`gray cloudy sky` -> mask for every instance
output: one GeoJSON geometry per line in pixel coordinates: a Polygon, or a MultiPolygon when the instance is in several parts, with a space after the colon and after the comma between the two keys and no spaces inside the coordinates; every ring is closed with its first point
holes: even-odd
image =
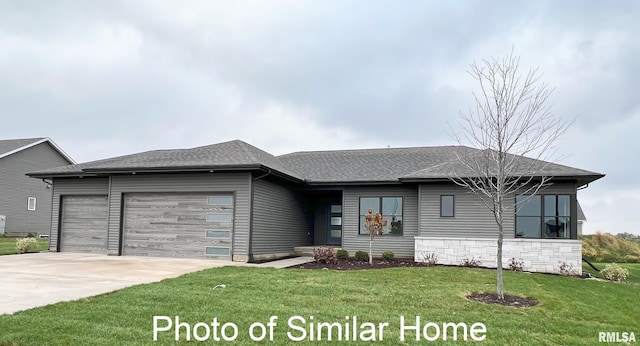
{"type": "Polygon", "coordinates": [[[441,145],[455,143],[448,133],[448,124],[456,125],[458,112],[471,106],[474,81],[466,72],[472,60],[507,54],[513,45],[523,68],[538,66],[555,91],[552,96],[553,112],[567,118],[579,116],[560,144],[560,163],[608,174],[578,194],[588,219],[584,230],[640,233],[634,213],[640,211],[640,183],[633,172],[639,172],[640,86],[640,39],[640,3],[635,1],[305,1],[0,1],[0,139],[48,136],[79,162],[155,149],[195,147],[238,138],[274,154],[305,150],[441,145]]]}

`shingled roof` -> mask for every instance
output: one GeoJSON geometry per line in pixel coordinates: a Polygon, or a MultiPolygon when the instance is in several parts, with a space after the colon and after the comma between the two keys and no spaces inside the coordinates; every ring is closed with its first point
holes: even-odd
{"type": "Polygon", "coordinates": [[[160,150],[150,151],[84,163],[43,170],[28,174],[35,177],[46,176],[90,175],[135,172],[152,172],[226,170],[237,170],[266,169],[275,171],[295,180],[303,180],[298,175],[280,162],[272,155],[246,143],[238,140],[188,149],[160,150]]]}
{"type": "MultiPolygon", "coordinates": [[[[470,177],[476,174],[477,170],[471,170],[467,164],[474,166],[476,162],[481,163],[486,162],[487,156],[491,156],[492,152],[488,150],[482,150],[465,147],[465,150],[453,152],[453,156],[437,165],[433,165],[417,171],[409,173],[401,177],[402,180],[447,179],[454,177],[470,177]]],[[[579,178],[583,180],[593,178],[591,181],[601,178],[603,174],[588,171],[554,163],[545,161],[538,160],[526,157],[507,154],[507,160],[510,164],[509,170],[512,175],[518,177],[526,177],[530,176],[531,172],[535,172],[538,176],[543,175],[549,177],[554,177],[558,178],[563,177],[579,178]]],[[[492,174],[496,175],[497,171],[492,174]]]]}
{"type": "MultiPolygon", "coordinates": [[[[76,175],[103,175],[136,172],[180,172],[214,170],[261,170],[268,171],[294,181],[303,181],[309,184],[393,183],[412,181],[444,180],[451,177],[452,173],[465,174],[464,166],[460,162],[460,158],[476,158],[485,153],[480,150],[463,146],[446,146],[324,151],[297,152],[279,156],[275,156],[239,140],[188,149],[164,150],[151,151],[80,164],[49,169],[29,174],[35,177],[71,176],[76,175]]],[[[601,174],[519,156],[518,160],[524,163],[523,167],[539,167],[546,176],[575,178],[584,184],[600,178],[601,174]]]]}
{"type": "Polygon", "coordinates": [[[295,168],[298,173],[305,177],[306,182],[317,183],[362,182],[381,182],[398,181],[402,177],[413,172],[421,170],[427,167],[433,167],[452,160],[457,152],[461,153],[469,149],[465,147],[446,146],[438,147],[417,147],[353,150],[323,151],[297,152],[276,157],[289,167],[295,168]]]}

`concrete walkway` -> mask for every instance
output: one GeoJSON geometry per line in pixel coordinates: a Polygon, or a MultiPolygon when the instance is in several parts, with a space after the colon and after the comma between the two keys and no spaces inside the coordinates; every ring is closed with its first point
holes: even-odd
{"type": "Polygon", "coordinates": [[[0,315],[38,307],[59,302],[80,299],[113,291],[139,284],[155,282],[210,268],[226,266],[241,266],[282,268],[307,262],[312,259],[305,257],[293,258],[258,264],[251,264],[216,260],[127,256],[111,256],[92,254],[70,253],[37,253],[31,254],[0,256],[0,315]]]}
{"type": "Polygon", "coordinates": [[[312,257],[306,257],[297,257],[279,260],[258,264],[256,266],[264,267],[283,268],[300,265],[309,262],[314,261],[312,257]]]}

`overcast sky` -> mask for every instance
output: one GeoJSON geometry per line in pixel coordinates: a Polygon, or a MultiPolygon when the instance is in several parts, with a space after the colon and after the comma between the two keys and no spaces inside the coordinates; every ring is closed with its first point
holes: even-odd
{"type": "Polygon", "coordinates": [[[579,116],[560,142],[560,163],[608,175],[578,193],[588,220],[584,227],[586,234],[600,230],[613,233],[626,232],[640,234],[636,213],[640,210],[640,183],[635,173],[640,171],[640,39],[640,2],[634,1],[316,1],[0,1],[0,138],[50,137],[79,163],[154,149],[195,147],[239,138],[275,155],[304,150],[443,145],[455,144],[448,127],[457,124],[458,112],[471,106],[475,82],[466,72],[471,61],[507,55],[513,46],[521,59],[521,68],[539,67],[545,81],[556,88],[550,100],[553,113],[570,119],[579,116]]]}

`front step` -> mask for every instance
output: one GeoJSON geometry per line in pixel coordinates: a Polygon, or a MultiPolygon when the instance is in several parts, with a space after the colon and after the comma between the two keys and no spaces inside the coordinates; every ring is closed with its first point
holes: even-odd
{"type": "Polygon", "coordinates": [[[321,247],[333,247],[335,252],[336,251],[341,250],[341,247],[339,247],[328,245],[319,245],[315,246],[310,246],[294,247],[294,252],[296,256],[308,256],[313,257],[313,252],[314,248],[321,247]]]}

